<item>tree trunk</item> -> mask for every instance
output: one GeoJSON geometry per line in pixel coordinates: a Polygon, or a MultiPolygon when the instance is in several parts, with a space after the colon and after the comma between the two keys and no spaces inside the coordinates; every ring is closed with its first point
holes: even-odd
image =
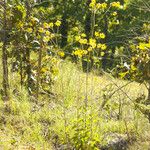
{"type": "Polygon", "coordinates": [[[85,21],[85,33],[87,36],[88,41],[89,40],[91,33],[91,11],[89,9],[89,5],[91,2],[91,0],[87,0],[86,7],[87,7],[87,11],[85,21]]]}
{"type": "Polygon", "coordinates": [[[32,83],[30,82],[32,82],[31,77],[31,71],[30,58],[30,49],[28,48],[26,48],[26,61],[27,65],[26,69],[27,77],[27,83],[28,93],[31,94],[31,90],[32,86],[31,88],[32,83]]]}
{"type": "Polygon", "coordinates": [[[150,81],[147,83],[149,84],[148,93],[148,99],[150,105],[150,81]]]}
{"type": "MultiPolygon", "coordinates": [[[[27,65],[26,69],[27,77],[27,83],[28,93],[31,94],[31,87],[32,89],[31,84],[32,84],[31,81],[32,83],[31,76],[31,71],[30,56],[30,48],[29,50],[28,45],[26,45],[26,61],[27,65]]],[[[25,4],[26,6],[26,14],[27,12],[26,21],[27,21],[30,15],[30,4],[28,0],[26,0],[25,4]]]]}
{"type": "MultiPolygon", "coordinates": [[[[150,105],[150,80],[149,82],[148,95],[148,100],[147,104],[150,105]]],[[[150,112],[148,115],[149,122],[150,124],[150,112]]]]}
{"type": "Polygon", "coordinates": [[[63,48],[67,45],[68,35],[68,25],[66,13],[64,13],[62,17],[61,33],[62,37],[61,44],[61,48],[63,48]]]}
{"type": "Polygon", "coordinates": [[[3,16],[3,43],[2,52],[2,56],[3,72],[3,91],[4,93],[3,98],[4,100],[8,100],[9,98],[9,94],[8,90],[9,86],[8,77],[8,71],[7,56],[7,31],[6,33],[7,29],[7,23],[6,14],[7,16],[6,12],[7,6],[6,7],[7,3],[7,0],[4,0],[3,2],[4,6],[3,9],[4,9],[3,16]]]}
{"type": "Polygon", "coordinates": [[[40,79],[41,72],[42,58],[42,49],[43,45],[39,50],[39,54],[38,63],[37,76],[37,80],[36,93],[36,97],[38,101],[39,93],[40,79]]]}
{"type": "MultiPolygon", "coordinates": [[[[20,79],[21,89],[23,85],[23,64],[22,55],[20,53],[20,79]]],[[[21,51],[21,53],[22,53],[22,52],[21,51]]]]}
{"type": "MultiPolygon", "coordinates": [[[[87,11],[85,21],[85,28],[84,26],[85,30],[85,33],[87,37],[87,40],[89,40],[91,35],[91,11],[89,9],[89,5],[91,2],[91,0],[87,0],[86,7],[87,5],[87,11]]],[[[89,62],[85,60],[84,59],[83,57],[82,62],[82,68],[84,72],[90,72],[91,71],[93,62],[92,59],[89,58],[90,62],[89,62]]]]}
{"type": "MultiPolygon", "coordinates": [[[[103,42],[107,43],[108,41],[108,19],[106,15],[104,17],[104,33],[106,36],[105,41],[103,42]]],[[[108,56],[108,54],[105,54],[102,60],[102,67],[105,71],[108,65],[108,62],[111,60],[107,60],[108,56]]]]}

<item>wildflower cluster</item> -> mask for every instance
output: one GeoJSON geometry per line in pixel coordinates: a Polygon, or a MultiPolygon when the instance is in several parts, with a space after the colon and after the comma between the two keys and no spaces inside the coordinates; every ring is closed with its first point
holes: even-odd
{"type": "Polygon", "coordinates": [[[79,30],[79,28],[77,27],[75,27],[71,29],[75,32],[78,32],[79,30]]]}
{"type": "Polygon", "coordinates": [[[88,5],[92,8],[94,8],[96,5],[96,0],[91,0],[91,3],[88,5]]]}
{"type": "Polygon", "coordinates": [[[102,50],[106,50],[107,48],[106,44],[103,44],[99,43],[98,45],[97,43],[97,48],[101,49],[102,50]]]}
{"type": "Polygon", "coordinates": [[[117,12],[116,11],[112,13],[112,16],[117,16],[117,12]]]}
{"type": "MultiPolygon", "coordinates": [[[[132,64],[137,68],[138,68],[139,71],[142,71],[143,73],[142,77],[141,75],[142,79],[144,76],[145,80],[146,78],[150,78],[150,52],[149,54],[150,46],[150,39],[149,42],[140,42],[137,47],[138,49],[137,51],[136,49],[135,56],[134,54],[132,58],[131,61],[132,59],[132,64]]],[[[139,76],[139,73],[138,74],[139,76]]]]}
{"type": "MultiPolygon", "coordinates": [[[[48,23],[44,22],[42,25],[40,24],[38,19],[34,17],[32,17],[29,19],[30,21],[28,24],[28,28],[26,28],[26,32],[31,33],[33,32],[33,28],[36,26],[37,27],[38,25],[38,32],[41,33],[46,33],[47,36],[50,36],[51,33],[49,31],[51,28],[52,30],[54,26],[59,27],[61,25],[61,21],[57,20],[54,24],[53,22],[48,23]]],[[[53,38],[53,35],[52,36],[53,38]]]]}
{"type": "Polygon", "coordinates": [[[95,31],[95,38],[90,38],[89,41],[86,37],[86,34],[82,33],[80,34],[82,35],[77,36],[79,35],[75,36],[75,40],[80,46],[81,48],[82,46],[82,49],[78,49],[74,50],[72,54],[80,58],[86,55],[92,53],[90,52],[98,51],[103,54],[101,55],[102,57],[105,53],[101,51],[103,51],[107,49],[107,45],[104,43],[99,43],[99,40],[104,39],[106,37],[104,33],[95,31]]]}
{"type": "Polygon", "coordinates": [[[31,16],[25,21],[22,19],[15,21],[13,28],[15,32],[11,35],[13,38],[12,43],[14,47],[16,50],[14,57],[15,61],[21,64],[23,64],[21,69],[23,70],[22,75],[25,78],[22,78],[22,84],[26,84],[27,82],[27,73],[25,68],[26,68],[28,64],[26,64],[24,52],[25,48],[31,56],[30,64],[31,72],[30,70],[31,78],[30,93],[35,94],[36,89],[39,84],[39,78],[41,82],[42,81],[40,85],[43,89],[49,89],[50,91],[50,86],[53,82],[56,75],[58,71],[57,66],[57,61],[54,62],[53,59],[58,60],[58,56],[62,58],[63,57],[65,56],[64,52],[60,49],[57,42],[60,37],[59,30],[58,30],[61,24],[61,21],[57,20],[53,22],[42,22],[37,18],[33,16],[31,16]],[[20,37],[19,40],[16,38],[20,37]],[[17,48],[15,47],[19,47],[19,49],[17,48]],[[19,62],[18,58],[20,58],[19,62]],[[33,54],[34,57],[32,57],[33,54]]]}
{"type": "Polygon", "coordinates": [[[62,59],[65,55],[66,54],[62,51],[59,51],[58,54],[62,59]]]}
{"type": "Polygon", "coordinates": [[[93,49],[96,48],[96,40],[92,38],[90,39],[89,40],[89,44],[93,49]]]}
{"type": "Polygon", "coordinates": [[[111,6],[117,8],[121,8],[121,6],[120,2],[113,2],[112,1],[111,6]]]}
{"type": "Polygon", "coordinates": [[[96,3],[96,0],[92,0],[90,4],[89,5],[90,8],[96,10],[105,10],[107,7],[107,3],[103,2],[104,3],[96,3]]]}
{"type": "Polygon", "coordinates": [[[104,33],[102,33],[95,31],[95,37],[97,38],[104,39],[106,37],[104,33]]]}
{"type": "Polygon", "coordinates": [[[79,39],[79,43],[82,44],[87,44],[88,43],[87,39],[79,39]]]}
{"type": "Polygon", "coordinates": [[[55,24],[58,28],[61,24],[61,21],[57,20],[55,23],[55,24]]]}
{"type": "Polygon", "coordinates": [[[83,49],[78,49],[74,51],[73,50],[73,55],[78,56],[80,58],[85,55],[87,55],[88,51],[83,49]]]}
{"type": "Polygon", "coordinates": [[[107,3],[103,2],[105,3],[97,3],[96,6],[97,9],[103,9],[103,10],[107,8],[107,3]]]}
{"type": "Polygon", "coordinates": [[[148,40],[143,38],[144,37],[140,38],[138,37],[136,42],[138,43],[130,43],[131,55],[131,59],[130,59],[131,61],[129,65],[129,70],[125,73],[128,74],[130,73],[131,78],[138,81],[138,82],[142,81],[147,80],[150,78],[150,52],[149,54],[150,46],[150,36],[148,40]]]}
{"type": "Polygon", "coordinates": [[[30,20],[25,30],[25,32],[26,32],[31,35],[36,37],[36,40],[41,40],[41,38],[43,42],[46,43],[50,42],[52,43],[54,38],[57,38],[59,35],[55,33],[54,32],[53,28],[55,27],[57,28],[61,25],[61,21],[57,20],[57,21],[53,23],[53,22],[48,23],[44,22],[45,23],[39,23],[39,20],[37,18],[33,17],[32,17],[28,20],[30,20]]]}
{"type": "Polygon", "coordinates": [[[150,49],[150,39],[148,43],[143,42],[145,43],[141,42],[139,43],[137,47],[139,50],[146,51],[150,49]]]}
{"type": "Polygon", "coordinates": [[[52,23],[47,24],[49,23],[43,23],[38,29],[39,34],[38,37],[39,39],[42,34],[43,40],[44,42],[48,42],[53,39],[56,35],[50,30],[52,27],[52,23]]]}
{"type": "Polygon", "coordinates": [[[150,23],[144,23],[143,26],[143,31],[147,31],[150,32],[150,23]]]}
{"type": "Polygon", "coordinates": [[[33,40],[32,44],[35,40],[37,44],[38,42],[38,48],[40,48],[40,46],[44,44],[47,50],[51,47],[53,47],[52,49],[54,50],[56,49],[58,50],[54,51],[54,53],[61,57],[64,57],[65,53],[59,50],[58,49],[59,48],[55,48],[57,44],[56,42],[55,44],[56,39],[60,36],[57,32],[56,34],[54,28],[58,28],[61,24],[61,21],[58,20],[54,22],[48,22],[50,23],[44,22],[45,23],[40,23],[38,19],[34,17],[30,17],[32,18],[29,18],[29,22],[25,27],[25,32],[27,32],[30,36],[31,40],[33,40]],[[50,45],[51,43],[51,46],[50,45]]]}

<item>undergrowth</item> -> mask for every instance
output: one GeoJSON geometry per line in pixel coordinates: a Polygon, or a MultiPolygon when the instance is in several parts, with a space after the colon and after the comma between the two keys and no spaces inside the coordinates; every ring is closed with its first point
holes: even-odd
{"type": "MultiPolygon", "coordinates": [[[[146,90],[143,85],[134,82],[129,84],[128,81],[124,81],[114,78],[107,74],[101,76],[97,76],[93,73],[85,74],[77,67],[73,63],[66,61],[60,63],[60,70],[59,74],[55,79],[55,83],[53,86],[51,93],[41,93],[38,101],[33,97],[28,95],[27,90],[23,87],[18,87],[18,81],[11,80],[10,87],[10,101],[4,103],[0,98],[0,148],[5,150],[24,149],[46,150],[65,149],[69,150],[74,148],[78,150],[93,150],[100,149],[100,147],[105,146],[111,139],[111,134],[116,134],[125,135],[128,140],[137,139],[144,131],[147,132],[148,126],[148,122],[139,111],[135,109],[134,100],[139,94],[146,94],[146,90]]],[[[12,73],[11,79],[18,74],[12,73]]]]}

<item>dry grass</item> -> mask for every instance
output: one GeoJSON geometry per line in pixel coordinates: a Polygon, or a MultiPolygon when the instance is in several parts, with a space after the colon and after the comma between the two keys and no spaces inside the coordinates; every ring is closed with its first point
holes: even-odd
{"type": "MultiPolygon", "coordinates": [[[[97,76],[92,73],[88,74],[83,73],[76,65],[68,61],[60,62],[60,74],[56,77],[55,82],[53,89],[53,93],[55,93],[57,97],[48,97],[42,96],[38,104],[33,103],[35,102],[30,101],[27,93],[25,89],[21,90],[18,85],[19,81],[18,75],[15,73],[11,73],[10,78],[11,91],[19,88],[19,92],[20,96],[16,96],[11,92],[11,97],[10,106],[12,110],[10,114],[4,114],[0,116],[6,117],[7,124],[5,125],[2,123],[0,126],[1,129],[0,134],[0,141],[2,145],[6,147],[5,149],[21,149],[24,145],[29,147],[25,149],[32,149],[32,147],[36,149],[51,149],[49,143],[51,143],[56,135],[59,137],[59,143],[68,143],[67,138],[72,139],[75,131],[73,129],[74,124],[76,124],[77,116],[77,111],[83,118],[83,110],[79,109],[85,104],[85,100],[87,100],[87,109],[88,107],[87,116],[92,124],[93,136],[97,136],[101,141],[104,134],[111,132],[117,132],[125,134],[128,132],[131,136],[135,134],[139,134],[138,138],[137,143],[132,145],[131,150],[135,149],[148,150],[149,146],[149,138],[148,140],[149,126],[148,121],[144,117],[139,111],[135,111],[134,102],[135,98],[142,94],[147,94],[146,88],[142,85],[135,82],[128,84],[131,81],[125,81],[114,78],[108,74],[101,76],[97,76]],[[116,116],[119,112],[118,107],[121,102],[121,110],[122,112],[120,121],[116,121],[116,118],[108,120],[108,117],[112,117],[116,116]],[[105,95],[108,100],[109,111],[107,108],[101,109],[101,106],[105,99],[105,95]],[[96,128],[96,123],[100,123],[99,129],[96,128]],[[124,123],[125,120],[127,123],[127,129],[124,123]],[[100,114],[100,120],[96,120],[100,114]],[[3,143],[3,139],[7,139],[5,143],[3,143]],[[25,133],[21,134],[22,130],[25,133]],[[146,145],[145,147],[142,145],[146,145]]],[[[0,110],[3,114],[3,103],[0,99],[0,110]]],[[[1,81],[2,77],[1,75],[0,79],[1,81]]]]}

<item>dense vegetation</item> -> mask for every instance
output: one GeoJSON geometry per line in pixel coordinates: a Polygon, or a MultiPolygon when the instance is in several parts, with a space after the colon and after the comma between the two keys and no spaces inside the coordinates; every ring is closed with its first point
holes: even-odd
{"type": "Polygon", "coordinates": [[[1,0],[0,5],[0,68],[1,72],[0,77],[0,114],[0,149],[9,150],[77,150],[105,150],[109,149],[116,150],[121,150],[125,149],[134,150],[149,150],[150,146],[150,1],[146,0],[42,0],[1,0]]]}

